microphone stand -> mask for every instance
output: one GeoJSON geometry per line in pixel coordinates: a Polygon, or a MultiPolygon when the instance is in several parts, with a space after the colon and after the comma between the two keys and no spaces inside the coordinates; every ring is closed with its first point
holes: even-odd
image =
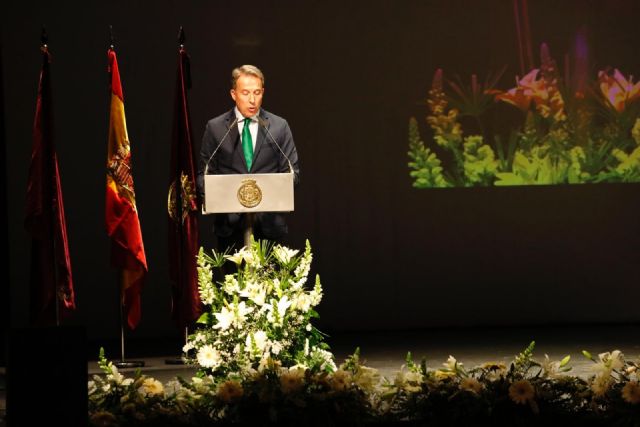
{"type": "Polygon", "coordinates": [[[258,122],[265,130],[270,139],[271,139],[278,149],[283,156],[284,156],[288,163],[289,167],[291,173],[295,173],[293,167],[289,158],[284,152],[271,133],[268,126],[267,125],[267,121],[259,117],[258,118],[258,122]]]}

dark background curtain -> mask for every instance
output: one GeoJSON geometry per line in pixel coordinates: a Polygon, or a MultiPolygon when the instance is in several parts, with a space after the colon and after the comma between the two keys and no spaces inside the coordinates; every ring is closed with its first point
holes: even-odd
{"type": "MultiPolygon", "coordinates": [[[[38,48],[41,26],[46,25],[53,58],[57,152],[59,157],[78,310],[69,323],[85,325],[92,341],[118,337],[116,272],[109,268],[109,244],[104,227],[105,171],[109,98],[107,69],[108,25],[113,25],[124,92],[138,206],[149,269],[142,296],[142,320],[132,339],[172,338],[179,333],[171,320],[166,211],[178,27],[185,26],[193,80],[190,103],[197,151],[206,120],[231,108],[229,78],[231,69],[246,62],[260,66],[266,75],[265,108],[289,120],[301,159],[302,179],[296,194],[296,211],[289,216],[289,245],[301,249],[308,237],[314,250],[313,274],[320,273],[325,292],[319,325],[326,330],[399,329],[448,326],[517,325],[638,322],[640,242],[640,185],[626,184],[426,190],[413,190],[408,172],[408,120],[415,115],[427,140],[425,99],[436,67],[467,81],[473,72],[483,77],[508,65],[499,87],[512,88],[520,68],[512,2],[504,0],[466,1],[250,1],[241,7],[229,2],[164,1],[149,2],[14,2],[1,6],[8,204],[11,318],[14,325],[27,324],[29,239],[22,225],[40,56],[38,48]]],[[[607,65],[640,76],[637,19],[640,3],[633,1],[540,1],[528,2],[534,52],[537,61],[540,42],[547,42],[559,65],[570,50],[577,30],[586,28],[590,51],[590,78],[607,65]]],[[[211,221],[200,220],[201,245],[212,246],[211,221]]]]}

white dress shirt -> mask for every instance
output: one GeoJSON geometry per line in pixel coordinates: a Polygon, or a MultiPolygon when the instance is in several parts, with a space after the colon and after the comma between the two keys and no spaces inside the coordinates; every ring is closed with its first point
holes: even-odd
{"type": "MultiPolygon", "coordinates": [[[[259,113],[252,117],[251,116],[251,121],[249,124],[249,129],[251,134],[254,153],[256,145],[258,132],[258,123],[257,116],[259,113]]],[[[237,119],[239,119],[237,123],[239,134],[242,138],[243,129],[245,124],[245,118],[240,112],[237,107],[234,107],[234,111],[237,119]]]]}

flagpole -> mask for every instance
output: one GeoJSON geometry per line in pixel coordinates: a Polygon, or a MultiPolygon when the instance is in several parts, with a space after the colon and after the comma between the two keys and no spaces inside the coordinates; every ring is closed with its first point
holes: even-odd
{"type": "MultiPolygon", "coordinates": [[[[58,267],[56,257],[56,243],[55,232],[54,211],[52,210],[49,219],[49,227],[54,236],[51,240],[52,255],[51,260],[53,267],[53,291],[54,317],[55,326],[60,327],[60,312],[57,289],[58,267]]],[[[41,51],[43,55],[48,55],[48,35],[45,27],[43,24],[41,32],[41,51]]],[[[45,152],[45,157],[51,166],[52,153],[50,148],[52,148],[49,144],[47,152],[45,152]]],[[[53,135],[50,135],[50,144],[53,144],[53,135]]],[[[52,131],[52,124],[48,131],[52,131]]],[[[46,85],[50,85],[50,81],[48,81],[46,85]]],[[[43,61],[48,60],[43,57],[43,61]]],[[[51,196],[47,198],[51,201],[51,196]]],[[[49,187],[49,191],[51,191],[51,187],[49,187]]]]}
{"type": "MultiPolygon", "coordinates": [[[[52,286],[54,310],[54,323],[56,327],[60,327],[60,310],[58,298],[58,278],[59,270],[56,257],[56,240],[55,236],[56,230],[54,217],[55,211],[52,209],[48,218],[50,231],[52,233],[51,244],[52,255],[51,257],[53,276],[52,286]]],[[[50,133],[49,138],[49,144],[46,145],[46,149],[44,156],[52,170],[46,169],[51,177],[53,170],[53,152],[52,148],[53,140],[53,124],[51,121],[51,112],[48,112],[47,119],[50,122],[46,125],[50,133]]],[[[48,68],[48,35],[43,24],[41,32],[41,52],[43,55],[43,61],[47,61],[48,68]]],[[[45,83],[48,87],[45,91],[50,91],[50,83],[49,76],[50,70],[48,70],[45,83]]],[[[49,194],[47,198],[49,201],[53,198],[49,194]]],[[[52,191],[51,185],[47,191],[52,191]]],[[[47,318],[47,323],[50,321],[47,318]]]]}
{"type": "MultiPolygon", "coordinates": [[[[183,251],[182,247],[183,243],[183,229],[182,225],[183,217],[182,186],[182,175],[181,167],[182,163],[181,154],[182,154],[180,149],[176,150],[177,157],[175,167],[175,196],[176,200],[175,204],[176,208],[176,213],[175,220],[178,225],[176,228],[178,245],[177,264],[178,284],[183,280],[181,280],[183,261],[183,251]]],[[[178,40],[179,48],[180,62],[182,62],[181,50],[184,48],[184,32],[182,27],[180,27],[178,40]]],[[[178,127],[178,124],[173,125],[178,127]]]]}
{"type": "Polygon", "coordinates": [[[126,361],[125,356],[125,337],[124,326],[125,322],[124,315],[124,303],[122,291],[122,270],[118,270],[116,278],[118,292],[119,308],[119,316],[120,338],[120,343],[121,357],[119,362],[115,362],[114,365],[118,368],[129,368],[142,367],[145,365],[144,361],[126,361]]]}
{"type": "MultiPolygon", "coordinates": [[[[179,224],[176,228],[178,245],[177,264],[177,269],[178,287],[182,281],[183,255],[183,226],[182,228],[183,214],[182,187],[182,173],[181,168],[182,164],[181,157],[182,152],[178,148],[177,153],[175,176],[174,186],[175,200],[175,207],[176,211],[175,220],[179,224]]],[[[178,36],[178,48],[180,67],[182,69],[182,50],[184,49],[185,35],[184,29],[180,25],[178,36]]],[[[180,356],[173,359],[164,360],[166,364],[176,365],[180,365],[185,363],[182,357],[180,356]]],[[[184,332],[185,344],[188,342],[188,326],[185,326],[184,332]]],[[[178,126],[177,122],[174,126],[178,126]]]]}
{"type": "MultiPolygon", "coordinates": [[[[125,356],[125,322],[124,291],[123,286],[124,282],[123,277],[124,273],[124,269],[117,269],[116,276],[116,287],[118,291],[119,320],[120,334],[120,342],[121,358],[119,362],[115,362],[114,365],[118,368],[129,368],[142,367],[145,365],[144,361],[126,361],[125,356]]],[[[113,29],[112,25],[109,25],[109,34],[110,40],[109,45],[111,50],[115,51],[113,29]]]]}

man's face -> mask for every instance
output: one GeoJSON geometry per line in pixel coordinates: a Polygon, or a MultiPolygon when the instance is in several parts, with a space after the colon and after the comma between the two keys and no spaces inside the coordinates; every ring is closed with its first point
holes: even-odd
{"type": "Polygon", "coordinates": [[[237,79],[235,89],[231,89],[231,96],[241,114],[245,117],[252,117],[258,112],[261,106],[264,90],[261,79],[251,75],[242,75],[237,79]]]}

